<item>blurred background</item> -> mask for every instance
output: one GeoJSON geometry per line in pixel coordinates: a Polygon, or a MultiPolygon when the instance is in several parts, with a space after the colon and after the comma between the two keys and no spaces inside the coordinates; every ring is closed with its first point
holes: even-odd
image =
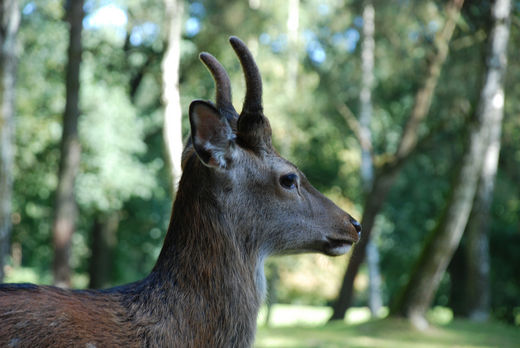
{"type": "Polygon", "coordinates": [[[507,0],[484,1],[214,0],[197,1],[177,0],[2,0],[0,18],[0,104],[0,276],[4,282],[30,282],[82,288],[102,288],[134,281],[145,276],[154,265],[167,229],[179,170],[181,142],[189,133],[188,106],[193,99],[214,99],[214,81],[197,57],[202,50],[212,53],[226,67],[232,80],[235,105],[240,105],[245,89],[239,63],[227,40],[233,34],[247,42],[263,74],[265,113],[272,123],[274,144],[281,154],[298,165],[317,188],[363,223],[363,238],[348,256],[333,258],[313,254],[268,259],[266,270],[270,291],[259,319],[259,347],[343,347],[353,343],[359,346],[404,346],[405,342],[421,340],[450,345],[462,341],[475,346],[513,346],[520,341],[520,108],[520,16],[520,2],[507,0]],[[438,325],[437,331],[408,332],[408,321],[414,328],[427,329],[428,323],[438,325]]]}

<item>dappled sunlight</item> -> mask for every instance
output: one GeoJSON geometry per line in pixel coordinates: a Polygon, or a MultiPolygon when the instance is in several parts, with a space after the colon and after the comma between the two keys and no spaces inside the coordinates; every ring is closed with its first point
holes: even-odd
{"type": "MultiPolygon", "coordinates": [[[[516,347],[520,337],[520,331],[508,326],[497,323],[474,323],[458,320],[445,322],[447,308],[437,308],[429,313],[430,319],[441,321],[432,325],[428,329],[421,331],[415,329],[406,319],[387,319],[371,320],[364,315],[369,313],[367,308],[352,308],[347,314],[346,322],[338,322],[317,324],[301,323],[294,325],[286,325],[295,320],[288,319],[284,324],[276,325],[274,320],[271,327],[260,326],[257,335],[257,342],[255,347],[260,348],[276,347],[281,348],[297,348],[312,347],[337,348],[356,347],[393,348],[397,347],[412,348],[430,348],[462,346],[467,347],[516,347]],[[442,311],[446,312],[439,315],[442,311]]],[[[281,318],[292,317],[306,317],[309,313],[309,308],[298,306],[281,306],[275,311],[281,318]]],[[[326,312],[325,306],[313,310],[326,312]]]]}
{"type": "MultiPolygon", "coordinates": [[[[328,321],[332,313],[332,308],[327,306],[317,306],[286,304],[276,304],[271,307],[271,320],[267,325],[266,321],[267,307],[263,306],[260,311],[257,322],[259,326],[279,327],[292,326],[318,326],[325,325],[328,321]]],[[[347,312],[343,321],[350,325],[365,323],[372,319],[368,307],[351,307],[347,312]]],[[[388,309],[385,307],[381,309],[380,317],[383,318],[388,315],[388,309]]],[[[434,320],[437,318],[432,316],[434,320]]]]}

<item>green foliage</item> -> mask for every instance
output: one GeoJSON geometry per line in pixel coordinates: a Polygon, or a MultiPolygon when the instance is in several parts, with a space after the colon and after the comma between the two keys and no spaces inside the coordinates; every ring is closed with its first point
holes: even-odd
{"type": "MultiPolygon", "coordinates": [[[[79,131],[82,137],[83,151],[82,159],[84,166],[77,180],[77,201],[83,207],[101,211],[120,210],[125,201],[134,196],[150,199],[152,189],[156,184],[154,179],[162,163],[159,158],[150,164],[146,164],[139,160],[138,155],[142,155],[146,150],[146,145],[143,140],[144,136],[144,128],[142,120],[138,118],[136,110],[131,104],[128,96],[122,88],[117,86],[107,86],[102,82],[94,83],[91,78],[84,80],[82,91],[85,95],[86,102],[82,105],[83,114],[79,131]]],[[[83,64],[84,71],[89,68],[83,64]]]]}

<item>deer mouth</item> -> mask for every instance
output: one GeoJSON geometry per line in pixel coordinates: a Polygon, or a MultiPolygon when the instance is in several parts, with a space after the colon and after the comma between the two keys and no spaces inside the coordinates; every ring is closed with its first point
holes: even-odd
{"type": "Polygon", "coordinates": [[[353,244],[353,241],[349,239],[341,238],[337,238],[327,237],[327,244],[325,253],[330,256],[337,256],[345,254],[349,251],[353,244]]]}

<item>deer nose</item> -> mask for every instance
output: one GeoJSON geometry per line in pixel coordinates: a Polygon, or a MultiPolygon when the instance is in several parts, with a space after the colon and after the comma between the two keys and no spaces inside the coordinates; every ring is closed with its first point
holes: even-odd
{"type": "Polygon", "coordinates": [[[350,217],[350,222],[355,228],[358,234],[358,237],[361,237],[361,232],[362,228],[360,223],[356,220],[354,218],[350,217]]]}

